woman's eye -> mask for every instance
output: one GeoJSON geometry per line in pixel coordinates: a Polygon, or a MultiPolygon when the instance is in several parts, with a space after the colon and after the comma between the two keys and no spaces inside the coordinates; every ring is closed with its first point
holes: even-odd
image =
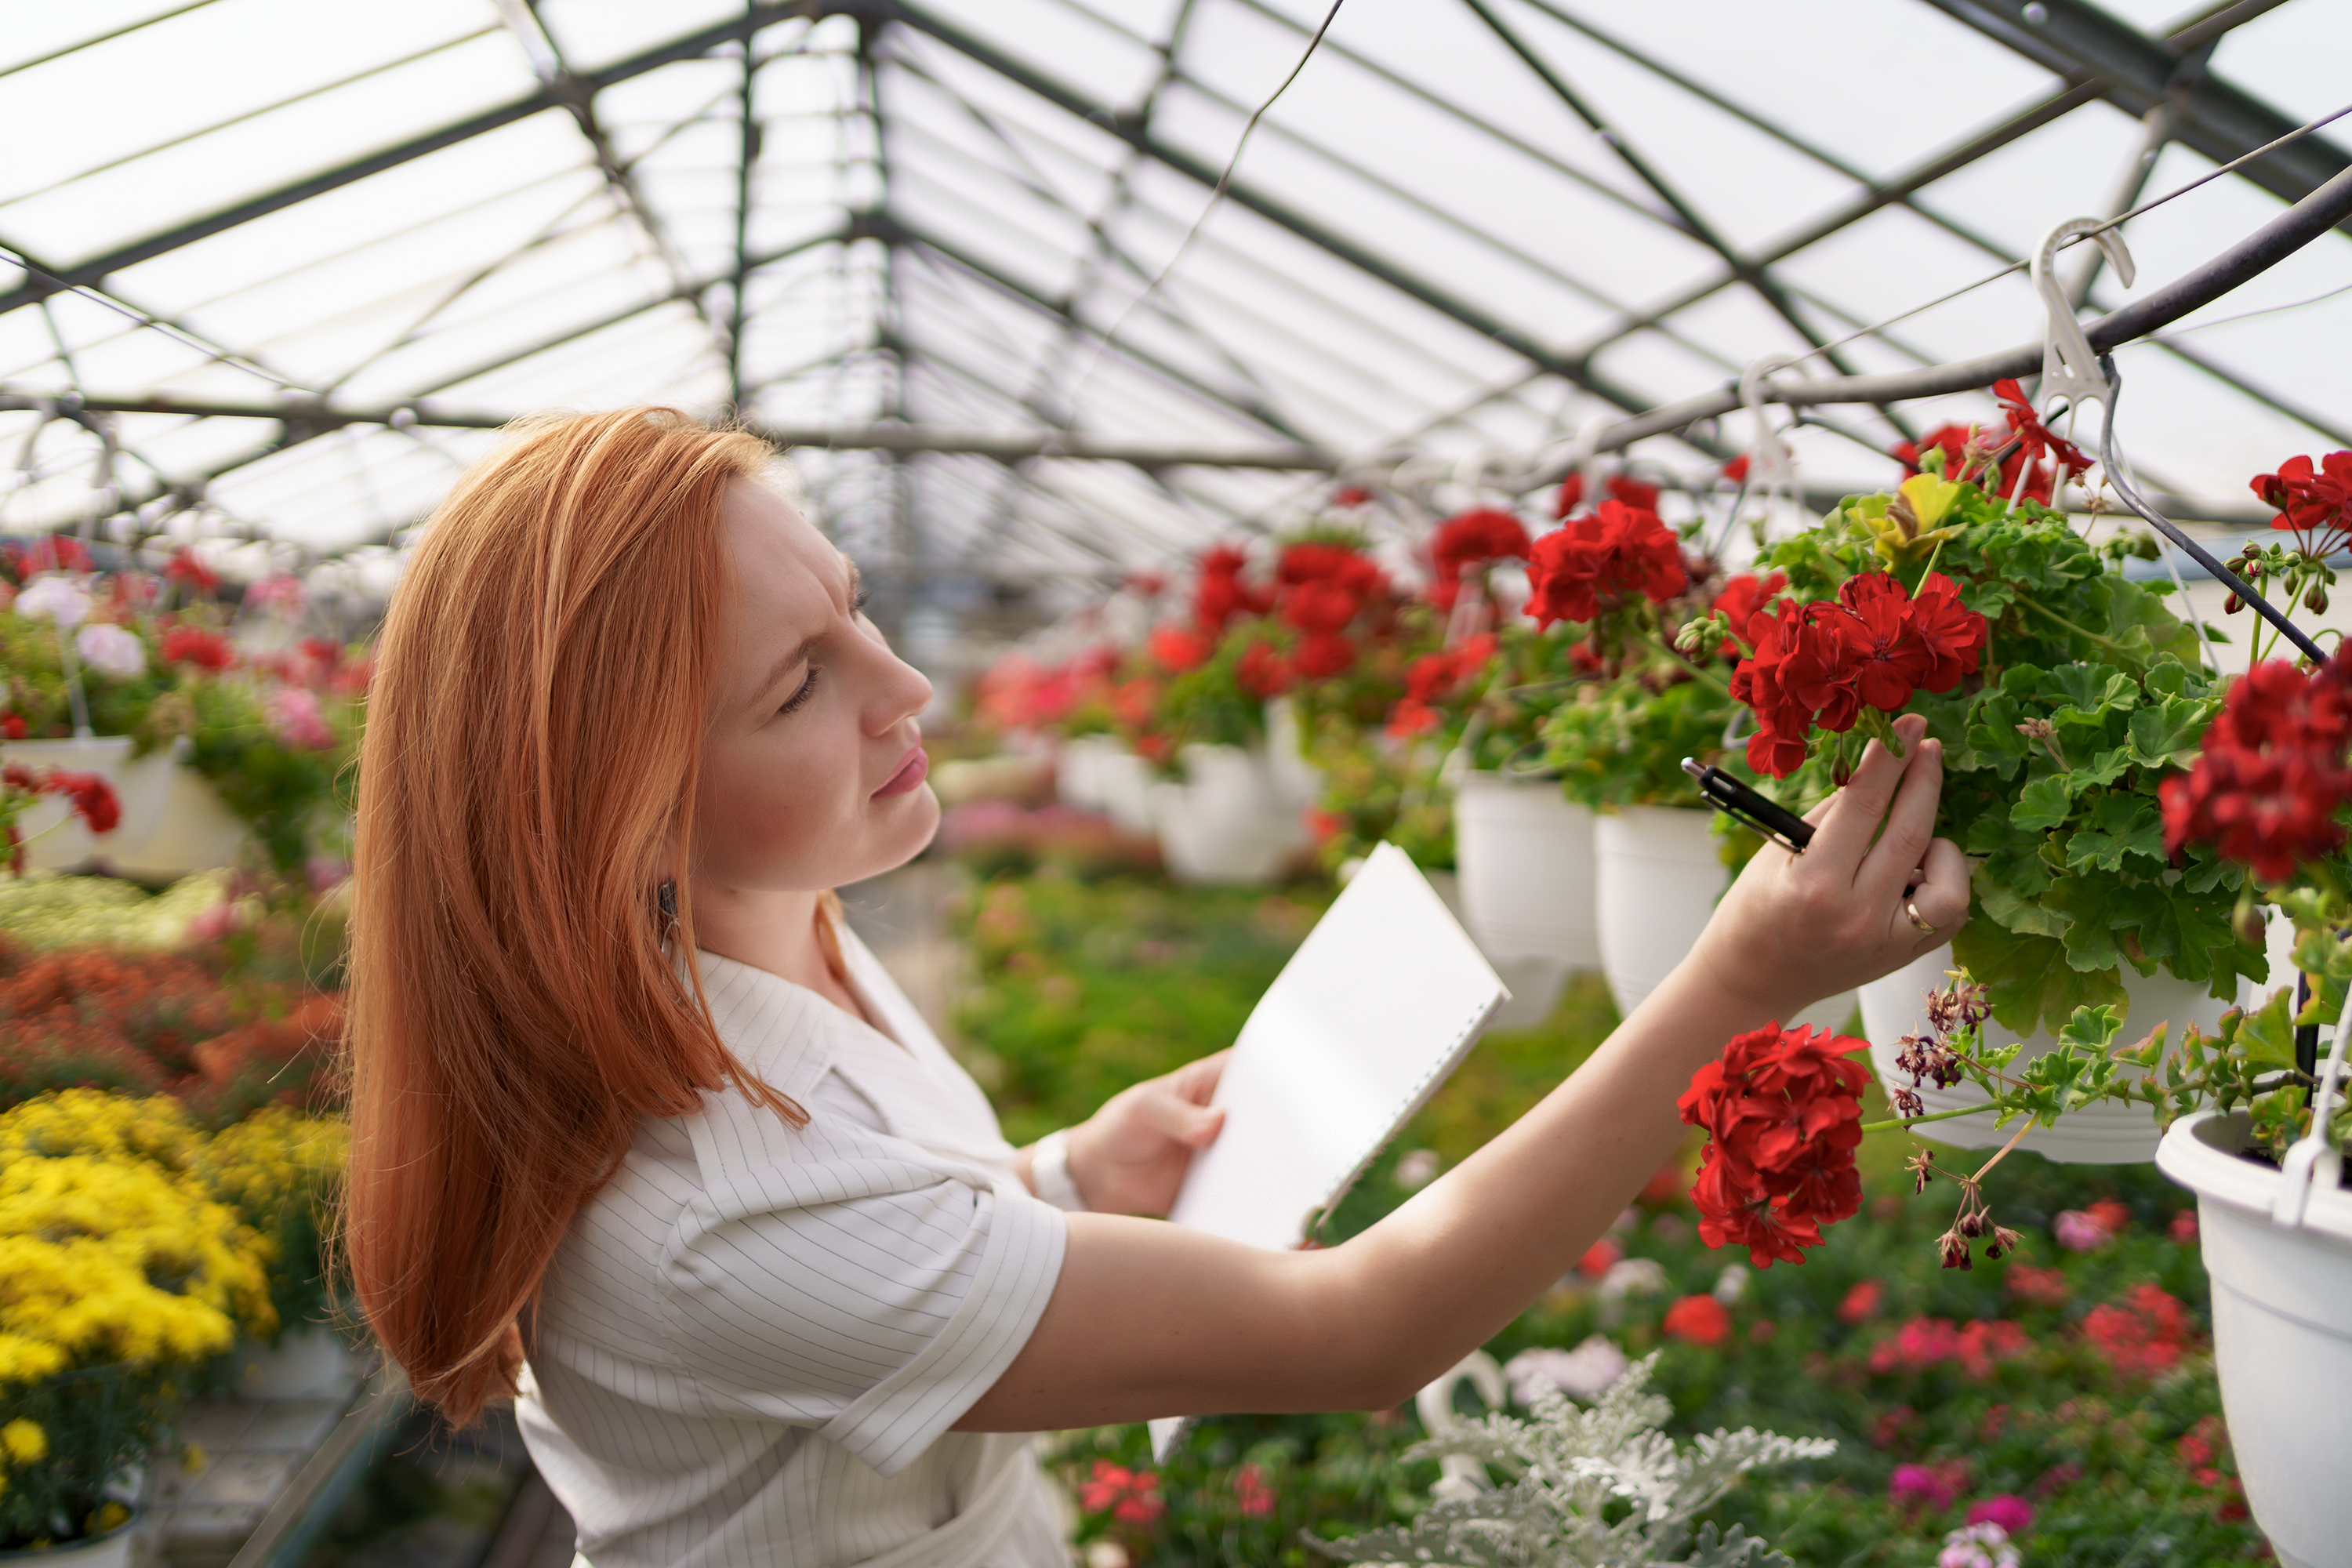
{"type": "Polygon", "coordinates": [[[853,616],[862,613],[870,601],[872,595],[870,589],[861,585],[855,594],[851,608],[853,616]]]}
{"type": "Polygon", "coordinates": [[[787,715],[796,711],[809,700],[816,686],[819,671],[817,667],[812,666],[804,680],[791,697],[782,704],[779,711],[787,715]]]}

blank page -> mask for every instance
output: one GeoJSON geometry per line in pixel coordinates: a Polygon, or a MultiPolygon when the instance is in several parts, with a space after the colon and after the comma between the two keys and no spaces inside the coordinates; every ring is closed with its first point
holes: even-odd
{"type": "MultiPolygon", "coordinates": [[[[1220,1136],[1193,1159],[1170,1220],[1272,1250],[1295,1248],[1457,1065],[1509,992],[1406,854],[1385,843],[1373,851],[1257,1004],[1238,1037],[1213,1102],[1227,1112],[1220,1136]]],[[[1152,1423],[1155,1447],[1163,1454],[1182,1423],[1173,1418],[1152,1423]]]]}

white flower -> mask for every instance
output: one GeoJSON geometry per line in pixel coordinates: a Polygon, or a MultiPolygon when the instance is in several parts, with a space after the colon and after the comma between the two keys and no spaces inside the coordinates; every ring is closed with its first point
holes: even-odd
{"type": "Polygon", "coordinates": [[[2022,1557],[2001,1526],[1990,1522],[1968,1526],[1949,1532],[1937,1561],[1938,1568],[2019,1568],[2022,1557]]]}
{"type": "Polygon", "coordinates": [[[88,616],[91,601],[89,594],[77,575],[61,573],[42,573],[32,579],[17,595],[14,607],[19,615],[33,618],[51,620],[63,629],[69,629],[80,625],[88,616]]]}
{"type": "Polygon", "coordinates": [[[1622,1351],[1605,1336],[1594,1334],[1570,1352],[1549,1347],[1527,1350],[1513,1357],[1502,1369],[1511,1386],[1514,1403],[1531,1407],[1539,1394],[1548,1386],[1580,1400],[1595,1400],[1623,1375],[1631,1363],[1622,1351]]]}
{"type": "Polygon", "coordinates": [[[1408,1191],[1413,1191],[1424,1186],[1436,1176],[1441,1167],[1441,1157],[1433,1150],[1416,1148],[1402,1156],[1394,1169],[1393,1177],[1398,1185],[1408,1191]]]}
{"type": "Polygon", "coordinates": [[[117,624],[97,623],[82,626],[75,637],[75,648],[84,663],[100,672],[120,679],[132,679],[144,673],[146,667],[146,652],[142,641],[133,633],[117,624]]]}
{"type": "Polygon", "coordinates": [[[1724,1305],[1733,1305],[1742,1297],[1749,1279],[1749,1268],[1737,1263],[1730,1263],[1723,1268],[1712,1291],[1714,1298],[1724,1305]]]}
{"type": "Polygon", "coordinates": [[[1648,1258],[1624,1258],[1611,1266],[1598,1286],[1600,1322],[1603,1328],[1616,1326],[1622,1318],[1624,1300],[1630,1296],[1656,1295],[1667,1291],[1670,1282],[1662,1264],[1648,1258]]]}

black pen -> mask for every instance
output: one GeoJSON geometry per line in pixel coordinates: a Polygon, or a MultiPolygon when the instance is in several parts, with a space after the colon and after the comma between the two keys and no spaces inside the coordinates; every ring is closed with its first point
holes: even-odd
{"type": "Polygon", "coordinates": [[[1812,826],[1718,768],[1685,757],[1681,764],[1710,805],[1747,826],[1794,854],[1802,854],[1815,832],[1812,826]]]}

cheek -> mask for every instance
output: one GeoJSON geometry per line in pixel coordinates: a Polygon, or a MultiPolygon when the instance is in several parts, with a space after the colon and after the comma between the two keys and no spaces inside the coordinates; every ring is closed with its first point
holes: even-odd
{"type": "Polygon", "coordinates": [[[790,872],[842,844],[859,805],[856,736],[834,733],[834,727],[814,724],[743,738],[707,752],[698,806],[698,858],[705,871],[718,875],[790,872]]]}

